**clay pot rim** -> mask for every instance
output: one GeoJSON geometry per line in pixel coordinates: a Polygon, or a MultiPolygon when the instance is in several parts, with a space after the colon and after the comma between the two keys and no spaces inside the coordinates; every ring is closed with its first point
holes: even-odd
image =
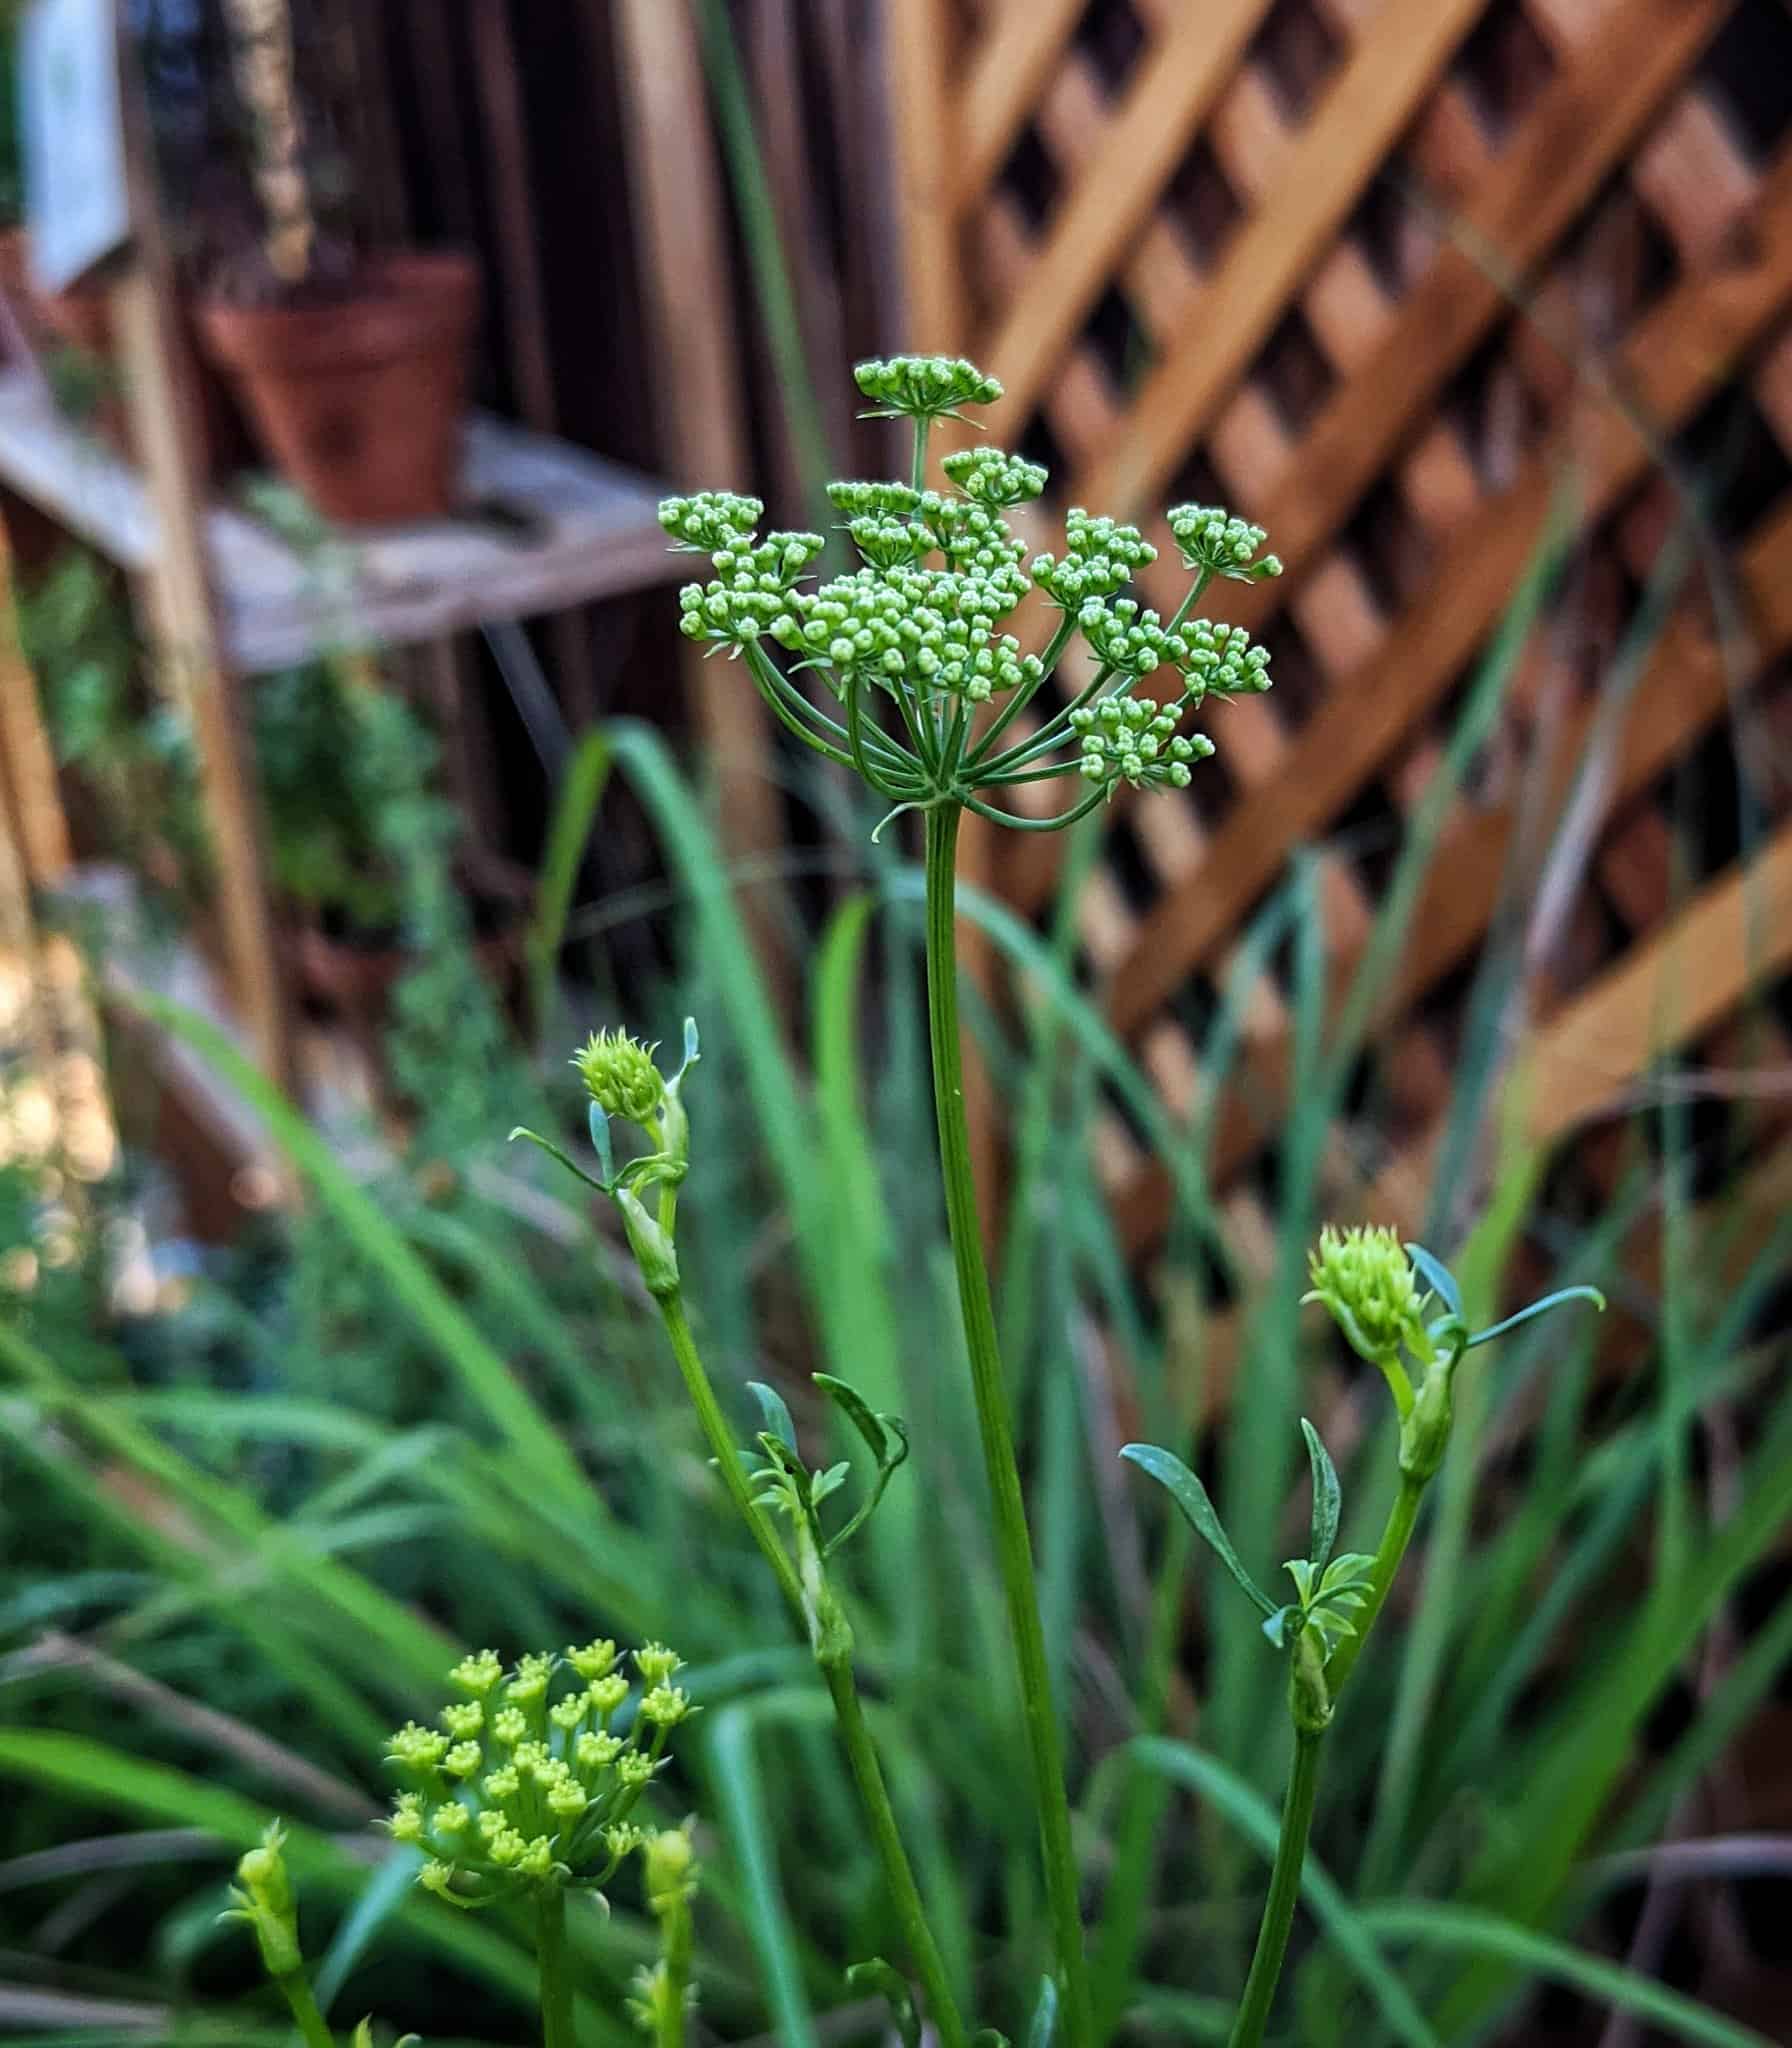
{"type": "Polygon", "coordinates": [[[351,289],[341,298],[320,306],[248,305],[214,294],[197,297],[192,310],[210,351],[232,370],[286,362],[296,367],[312,359],[337,369],[411,350],[425,336],[468,329],[475,317],[481,280],[479,261],[469,250],[442,248],[375,252],[357,265],[351,289]]]}

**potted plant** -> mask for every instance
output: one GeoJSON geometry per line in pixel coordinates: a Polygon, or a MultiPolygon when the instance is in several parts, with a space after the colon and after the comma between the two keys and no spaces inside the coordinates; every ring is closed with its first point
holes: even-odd
{"type": "Polygon", "coordinates": [[[387,524],[441,516],[451,508],[479,290],[477,266],[464,252],[404,250],[357,256],[318,229],[307,174],[288,0],[225,0],[239,92],[250,121],[261,232],[240,260],[226,267],[198,308],[203,343],[235,387],[267,453],[324,517],[345,525],[387,524]]]}

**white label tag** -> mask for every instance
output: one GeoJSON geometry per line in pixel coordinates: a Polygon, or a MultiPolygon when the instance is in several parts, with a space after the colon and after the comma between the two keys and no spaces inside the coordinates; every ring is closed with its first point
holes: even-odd
{"type": "Polygon", "coordinates": [[[130,235],[130,198],[123,139],[114,0],[33,0],[20,24],[19,74],[27,217],[33,278],[45,290],[62,289],[124,243],[130,235]]]}

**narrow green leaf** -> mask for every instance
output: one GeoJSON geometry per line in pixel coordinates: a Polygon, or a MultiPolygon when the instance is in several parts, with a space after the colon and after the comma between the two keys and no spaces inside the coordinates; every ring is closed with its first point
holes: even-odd
{"type": "Polygon", "coordinates": [[[1466,1347],[1471,1349],[1503,1335],[1543,1315],[1556,1307],[1575,1301],[1589,1302],[1602,1313],[1606,1306],[1605,1296],[1598,1288],[1582,1285],[1558,1290],[1526,1307],[1500,1322],[1471,1336],[1466,1347]]]}
{"type": "Polygon", "coordinates": [[[749,1381],[748,1388],[758,1402],[767,1433],[785,1447],[794,1457],[798,1452],[795,1430],[787,1405],[775,1389],[763,1382],[749,1381]]]}
{"type": "Polygon", "coordinates": [[[1267,1618],[1278,1613],[1277,1604],[1269,1599],[1250,1576],[1226,1534],[1206,1489],[1182,1461],[1162,1448],[1141,1444],[1128,1444],[1119,1453],[1165,1487],[1198,1534],[1210,1545],[1239,1585],[1267,1618]]]}
{"type": "Polygon", "coordinates": [[[1430,1290],[1440,1299],[1451,1314],[1458,1317],[1462,1316],[1462,1303],[1460,1291],[1455,1279],[1443,1262],[1420,1243],[1407,1243],[1405,1249],[1412,1263],[1430,1290]]]}
{"type": "Polygon", "coordinates": [[[1481,1909],[1428,1902],[1398,1901],[1359,1908],[1361,1921],[1375,1933],[1492,1957],[1517,1965],[1535,1975],[1562,1983],[1620,2010],[1630,2012],[1679,2039],[1708,2048],[1773,2048],[1769,2038],[1726,2018],[1632,1970],[1578,1950],[1560,1940],[1481,1909]]]}
{"type": "Polygon", "coordinates": [[[1027,2034],[1027,2048],[1051,2048],[1057,2033],[1059,2002],[1058,1986],[1050,1975],[1041,1978],[1039,1994],[1027,2034]]]}
{"type": "Polygon", "coordinates": [[[889,1436],[882,1421],[850,1385],[830,1374],[818,1372],[811,1375],[813,1381],[851,1421],[880,1467],[886,1463],[889,1436]]]}
{"type": "Polygon", "coordinates": [[[1306,1440],[1313,1481],[1309,1559],[1316,1570],[1323,1571],[1331,1555],[1341,1517],[1341,1488],[1335,1467],[1314,1426],[1303,1416],[1300,1426],[1306,1440]]]}

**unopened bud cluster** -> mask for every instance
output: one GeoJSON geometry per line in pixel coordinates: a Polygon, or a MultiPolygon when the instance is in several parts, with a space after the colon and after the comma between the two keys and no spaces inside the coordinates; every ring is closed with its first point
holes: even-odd
{"type": "Polygon", "coordinates": [[[1187,568],[1237,580],[1254,581],[1279,575],[1283,566],[1275,555],[1259,556],[1267,537],[1264,529],[1218,508],[1190,504],[1171,508],[1165,517],[1187,568]]]}
{"type": "Polygon", "coordinates": [[[1002,384],[963,358],[900,355],[892,358],[867,360],[855,366],[854,378],[861,392],[885,415],[915,418],[939,418],[953,415],[964,404],[992,404],[1002,396],[1002,384]]]}
{"type": "Polygon", "coordinates": [[[1073,712],[1071,722],[1081,737],[1080,772],[1085,780],[1106,785],[1123,779],[1136,788],[1167,786],[1181,789],[1189,786],[1191,762],[1212,756],[1213,743],[1203,735],[1176,735],[1176,709],[1165,709],[1152,699],[1130,697],[1109,699],[1097,707],[1073,712]]]}
{"type": "Polygon", "coordinates": [[[606,1114],[644,1125],[657,1115],[665,1101],[666,1083],[654,1060],[655,1049],[623,1032],[606,1030],[591,1034],[585,1045],[571,1059],[591,1099],[606,1114]]]}
{"type": "MultiPolygon", "coordinates": [[[[1096,786],[1074,816],[1120,785],[1187,787],[1189,765],[1213,751],[1206,740],[1174,733],[1178,713],[1212,696],[1252,695],[1269,687],[1268,654],[1241,628],[1188,617],[1195,600],[1214,576],[1250,581],[1280,572],[1260,529],[1215,507],[1172,508],[1167,522],[1196,581],[1169,620],[1127,592],[1158,551],[1137,526],[1073,506],[1065,516],[1063,548],[1031,555],[1004,515],[1044,493],[1045,467],[1021,455],[985,445],[952,450],[940,462],[951,489],[926,488],[928,432],[935,422],[1000,397],[999,383],[962,359],[902,356],[859,364],[855,378],[878,415],[912,420],[915,444],[911,481],[836,481],[827,492],[861,565],[812,587],[807,575],[824,545],[815,533],[759,533],[760,501],[720,492],[668,499],[660,517],[679,545],[711,553],[715,575],[680,592],[681,628],[691,638],[739,655],[785,727],[837,763],[849,764],[900,809],[969,802],[1006,785],[1078,774],[1096,786]],[[1094,664],[1094,678],[998,751],[999,737],[1042,688],[1078,632],[1094,664]],[[1141,679],[1164,670],[1181,678],[1176,700],[1108,714],[1141,679]],[[1045,601],[1041,652],[1031,652],[1024,603],[1036,589],[1045,601]],[[799,686],[800,672],[815,671],[845,717],[837,716],[799,686]],[[1000,706],[990,723],[975,716],[983,705],[1000,706]],[[795,659],[781,671],[778,649],[795,659]]],[[[1034,830],[1068,822],[1068,812],[1034,823],[1034,830]]]]}
{"type": "Polygon", "coordinates": [[[1403,1347],[1430,1351],[1421,1313],[1425,1294],[1398,1233],[1390,1228],[1362,1227],[1343,1230],[1327,1225],[1310,1259],[1311,1290],[1306,1300],[1318,1300],[1329,1310],[1355,1348],[1373,1363],[1381,1364],[1397,1357],[1403,1347]]]}
{"type": "Polygon", "coordinates": [[[649,1837],[630,1815],[665,1762],[669,1732],[693,1711],[684,1690],[671,1683],[682,1662],[657,1643],[637,1650],[632,1659],[641,1686],[631,1718],[623,1716],[632,1688],[614,1642],[600,1640],[562,1653],[525,1655],[508,1673],[489,1649],[462,1661],[448,1676],[462,1697],[444,1708],[432,1729],[411,1722],[392,1737],[387,1754],[406,1782],[387,1825],[392,1836],[426,1854],[418,1882],[456,1904],[478,1905],[530,1885],[598,1887],[649,1837]]]}

